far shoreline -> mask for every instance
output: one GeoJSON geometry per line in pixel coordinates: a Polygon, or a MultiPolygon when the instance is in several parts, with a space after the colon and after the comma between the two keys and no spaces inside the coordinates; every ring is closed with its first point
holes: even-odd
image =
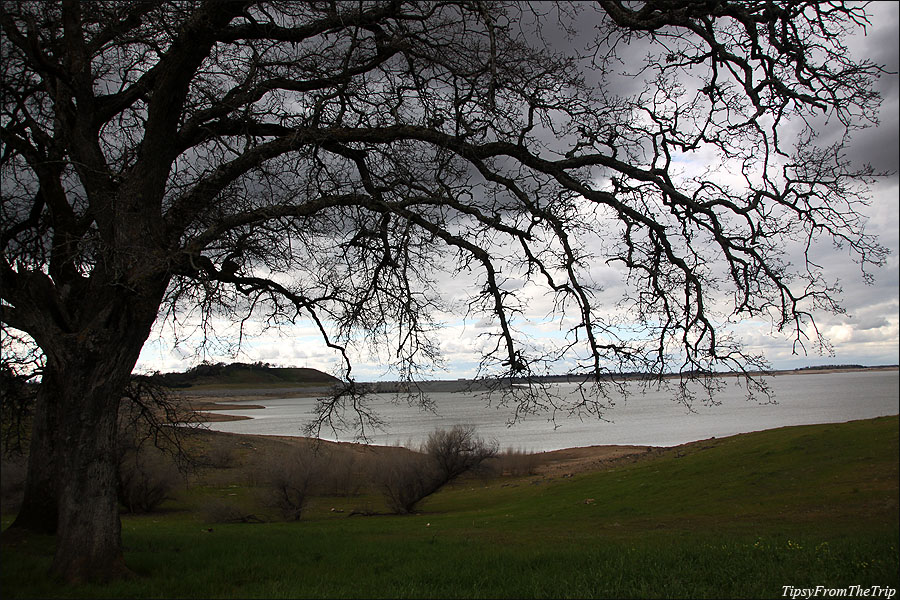
{"type": "MultiPolygon", "coordinates": [[[[234,409],[243,410],[263,407],[247,405],[243,403],[290,396],[303,397],[328,395],[334,388],[333,384],[322,383],[318,384],[270,384],[244,385],[236,384],[220,385],[210,384],[193,387],[171,389],[176,396],[192,401],[197,404],[195,411],[234,409]],[[227,407],[222,404],[235,401],[241,404],[227,407]]],[[[482,391],[501,388],[510,382],[475,380],[461,378],[454,380],[426,380],[410,383],[394,381],[359,382],[360,387],[369,393],[420,392],[424,393],[482,391]]],[[[862,372],[900,371],[900,365],[885,365],[887,366],[859,367],[808,367],[797,369],[747,373],[750,377],[777,377],[795,375],[816,375],[862,372]]],[[[537,377],[535,383],[578,383],[574,377],[566,381],[566,376],[537,377]]],[[[745,377],[743,373],[729,372],[715,375],[722,378],[745,377]]],[[[641,381],[640,376],[626,375],[622,380],[641,381]]],[[[677,374],[662,376],[666,380],[678,378],[677,374]]]]}
{"type": "MultiPolygon", "coordinates": [[[[290,397],[319,397],[329,394],[332,388],[328,384],[293,386],[278,385],[272,386],[263,384],[254,387],[230,386],[215,387],[211,385],[196,389],[189,388],[172,390],[180,401],[186,403],[185,407],[193,413],[196,423],[217,423],[234,421],[251,420],[251,416],[227,414],[227,410],[253,410],[266,408],[259,402],[290,397]]],[[[819,374],[831,374],[869,372],[887,372],[900,370],[896,365],[856,368],[808,368],[793,370],[783,370],[751,374],[762,377],[819,374]]],[[[447,392],[484,391],[486,387],[480,388],[471,386],[469,380],[439,381],[425,381],[415,392],[432,393],[447,392]]],[[[402,393],[410,389],[386,389],[379,387],[367,390],[373,393],[402,393]]],[[[736,373],[722,374],[723,377],[734,377],[743,375],[736,373]]],[[[309,439],[302,436],[289,436],[300,439],[309,439]]],[[[557,383],[552,380],[544,383],[557,383]]],[[[380,382],[390,384],[397,382],[380,382]]]]}

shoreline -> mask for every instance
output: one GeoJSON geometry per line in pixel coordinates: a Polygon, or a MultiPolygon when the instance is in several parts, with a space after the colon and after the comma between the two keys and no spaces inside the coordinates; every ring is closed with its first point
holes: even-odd
{"type": "MultiPolygon", "coordinates": [[[[533,476],[543,479],[553,479],[559,477],[569,477],[579,473],[606,469],[619,464],[637,461],[694,444],[716,443],[715,438],[671,447],[628,445],[596,445],[526,453],[533,461],[533,476]]],[[[356,442],[336,441],[298,436],[250,434],[204,430],[201,434],[209,439],[234,448],[243,447],[254,452],[266,452],[289,447],[304,449],[320,445],[342,453],[382,455],[386,454],[416,452],[403,446],[368,444],[356,442]]]]}
{"type": "MultiPolygon", "coordinates": [[[[195,420],[201,423],[215,423],[250,420],[252,416],[227,414],[227,410],[256,410],[265,408],[260,402],[270,399],[292,397],[317,397],[328,393],[328,386],[310,386],[286,387],[282,386],[274,387],[263,386],[234,388],[205,388],[201,390],[180,389],[174,390],[176,398],[183,403],[184,408],[192,412],[195,420]]],[[[540,452],[534,454],[574,452],[576,455],[580,452],[592,455],[599,453],[604,454],[597,448],[629,448],[632,455],[637,451],[664,447],[647,445],[643,446],[610,444],[603,446],[576,446],[540,452]]],[[[900,370],[894,366],[857,369],[840,369],[789,371],[779,371],[776,375],[796,375],[865,372],[887,372],[900,370]]],[[[268,438],[282,437],[297,440],[315,440],[301,435],[264,435],[268,438]]],[[[368,446],[373,444],[360,444],[352,442],[327,442],[360,446],[368,446]]],[[[251,436],[264,434],[233,434],[251,436]]]]}

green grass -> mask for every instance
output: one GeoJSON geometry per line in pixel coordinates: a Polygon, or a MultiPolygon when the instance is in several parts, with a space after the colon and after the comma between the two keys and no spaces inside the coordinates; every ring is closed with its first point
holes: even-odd
{"type": "Polygon", "coordinates": [[[53,538],[38,535],[2,549],[2,597],[721,597],[782,597],[782,586],[843,588],[853,585],[898,587],[898,418],[890,417],[842,424],[792,427],[703,442],[603,471],[550,480],[535,477],[482,481],[472,478],[441,492],[423,504],[422,513],[411,516],[350,517],[329,510],[377,499],[317,499],[301,523],[205,525],[189,507],[210,495],[234,493],[250,499],[252,490],[225,487],[194,490],[169,506],[169,513],[122,518],[126,560],[137,577],[103,586],[63,586],[46,578],[53,551],[53,538]]]}

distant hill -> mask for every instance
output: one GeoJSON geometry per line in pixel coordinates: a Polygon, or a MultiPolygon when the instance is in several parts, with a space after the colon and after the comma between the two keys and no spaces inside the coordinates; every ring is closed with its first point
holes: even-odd
{"type": "Polygon", "coordinates": [[[273,367],[266,363],[214,363],[204,363],[194,367],[183,373],[168,373],[157,375],[157,380],[171,388],[183,388],[196,386],[273,385],[326,385],[339,383],[339,379],[312,368],[273,367]]]}

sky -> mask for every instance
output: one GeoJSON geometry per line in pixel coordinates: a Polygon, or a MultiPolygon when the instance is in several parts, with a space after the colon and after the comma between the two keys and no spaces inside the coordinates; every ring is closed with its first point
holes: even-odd
{"type": "MultiPolygon", "coordinates": [[[[796,354],[790,339],[773,331],[770,322],[741,322],[734,331],[750,351],[764,354],[774,369],[785,369],[828,364],[884,365],[900,363],[900,334],[898,288],[900,280],[900,206],[898,126],[900,107],[900,93],[898,37],[900,2],[878,2],[871,4],[872,23],[865,35],[857,35],[849,44],[854,55],[885,65],[892,74],[882,76],[877,86],[883,97],[878,126],[855,133],[849,155],[858,164],[868,163],[891,176],[882,177],[871,187],[871,202],[865,213],[869,220],[867,232],[875,234],[890,253],[884,266],[873,270],[875,284],[865,285],[858,266],[844,253],[821,250],[827,277],[841,281],[844,315],[818,314],[819,327],[832,344],[833,354],[820,353],[813,347],[796,354]]],[[[219,340],[198,351],[198,336],[183,328],[178,334],[185,340],[176,346],[170,326],[160,321],[142,351],[136,371],[182,371],[204,360],[215,362],[266,362],[276,366],[313,367],[336,375],[340,367],[338,355],[327,348],[310,322],[280,329],[256,332],[252,326],[235,353],[234,327],[224,320],[215,324],[219,340]]],[[[475,376],[480,354],[482,323],[449,313],[440,316],[444,326],[437,336],[444,361],[443,368],[426,375],[439,380],[475,376]]],[[[360,380],[396,380],[396,373],[386,367],[383,360],[363,352],[351,354],[355,377],[360,380]]],[[[528,305],[537,323],[529,329],[536,343],[561,336],[558,326],[540,322],[549,307],[549,299],[537,296],[528,305]]],[[[450,299],[464,296],[468,282],[457,277],[442,279],[442,292],[450,299]]],[[[602,282],[611,298],[622,283],[613,278],[602,282]]]]}

